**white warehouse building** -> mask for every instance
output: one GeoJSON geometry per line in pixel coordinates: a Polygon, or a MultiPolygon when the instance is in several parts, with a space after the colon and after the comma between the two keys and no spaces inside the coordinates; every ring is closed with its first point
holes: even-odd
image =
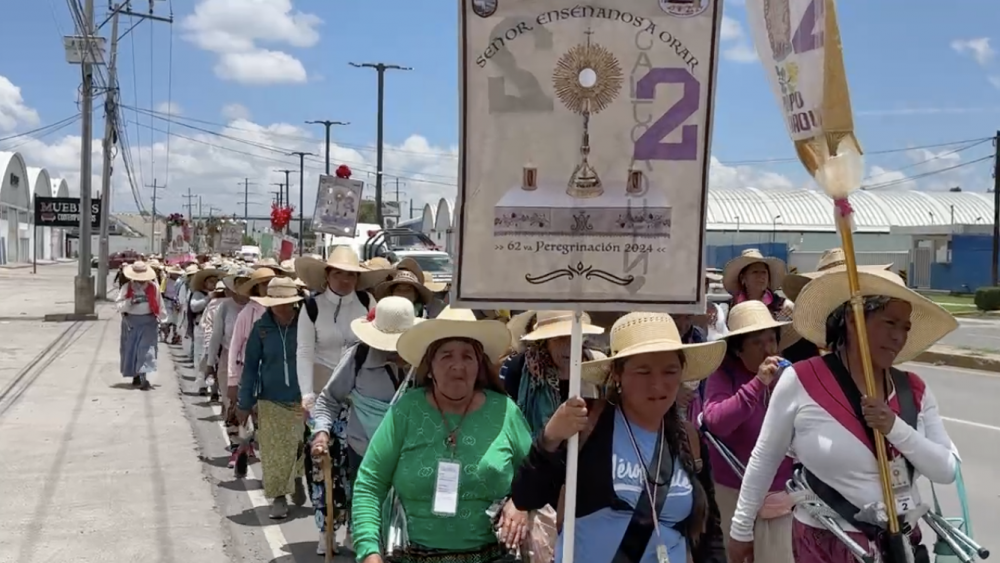
{"type": "MultiPolygon", "coordinates": [[[[727,189],[709,188],[706,245],[721,246],[772,243],[788,244],[790,266],[812,270],[821,251],[841,245],[835,229],[833,200],[819,191],[802,189],[798,190],[727,189]]],[[[889,233],[891,228],[937,228],[960,225],[990,225],[994,218],[993,194],[968,192],[931,192],[907,190],[857,191],[850,199],[854,211],[856,251],[870,254],[875,263],[896,263],[901,269],[914,249],[912,236],[889,233]]],[[[427,234],[451,254],[455,253],[453,226],[457,211],[454,201],[442,198],[436,205],[426,204],[421,217],[400,223],[427,234]]]]}
{"type": "Polygon", "coordinates": [[[66,230],[48,227],[34,229],[34,200],[36,195],[44,197],[69,197],[68,183],[63,178],[52,178],[46,169],[29,167],[22,156],[16,152],[0,152],[0,247],[0,265],[19,262],[23,263],[30,262],[35,258],[42,260],[51,260],[65,257],[66,230]]]}

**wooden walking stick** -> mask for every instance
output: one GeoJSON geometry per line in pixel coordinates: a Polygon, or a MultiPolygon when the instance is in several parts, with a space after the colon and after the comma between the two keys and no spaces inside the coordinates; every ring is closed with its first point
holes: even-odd
{"type": "MultiPolygon", "coordinates": [[[[836,226],[842,240],[855,327],[858,339],[858,352],[863,367],[866,396],[878,397],[867,334],[852,232],[851,208],[848,202],[848,195],[861,187],[864,170],[862,152],[855,133],[835,0],[754,0],[747,3],[748,19],[757,49],[782,111],[782,115],[800,161],[834,203],[836,226]]],[[[885,437],[874,428],[875,450],[885,508],[888,518],[888,555],[892,563],[904,563],[909,541],[901,532],[893,491],[885,437]]]]}
{"type": "Polygon", "coordinates": [[[328,451],[322,458],[322,467],[325,491],[325,504],[326,508],[325,529],[324,537],[326,546],[325,553],[325,563],[332,563],[335,553],[335,517],[333,467],[332,457],[328,451]]]}

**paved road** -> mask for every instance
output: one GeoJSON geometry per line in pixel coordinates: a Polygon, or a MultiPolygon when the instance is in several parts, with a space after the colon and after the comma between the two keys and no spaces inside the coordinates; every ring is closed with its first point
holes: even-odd
{"type": "Polygon", "coordinates": [[[966,319],[959,319],[960,325],[958,329],[944,338],[939,344],[974,350],[1000,352],[1000,319],[994,320],[966,319]]]}

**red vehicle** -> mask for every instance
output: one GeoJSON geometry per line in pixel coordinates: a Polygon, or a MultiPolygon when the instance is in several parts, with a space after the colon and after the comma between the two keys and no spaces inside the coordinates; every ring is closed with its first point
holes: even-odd
{"type": "MultiPolygon", "coordinates": [[[[126,250],[128,251],[118,252],[109,256],[108,263],[109,271],[115,271],[122,267],[122,265],[133,262],[139,259],[140,255],[136,251],[126,250]]],[[[92,260],[92,267],[96,268],[98,258],[95,256],[92,260]]]]}

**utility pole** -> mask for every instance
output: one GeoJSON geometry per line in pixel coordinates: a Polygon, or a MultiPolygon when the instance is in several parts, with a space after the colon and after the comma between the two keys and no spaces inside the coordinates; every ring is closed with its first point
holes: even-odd
{"type": "Polygon", "coordinates": [[[315,120],[313,121],[306,121],[305,124],[317,124],[324,125],[325,129],[325,139],[326,143],[325,160],[325,174],[330,176],[330,157],[331,135],[331,127],[335,125],[342,126],[347,126],[351,124],[349,122],[345,122],[325,120],[315,120]]]}
{"type": "Polygon", "coordinates": [[[297,151],[289,154],[293,156],[299,156],[300,164],[300,175],[299,208],[298,251],[299,256],[303,255],[304,207],[304,160],[305,156],[316,156],[312,153],[297,151]]]}
{"type": "Polygon", "coordinates": [[[193,227],[193,216],[192,218],[193,207],[192,200],[198,196],[192,195],[192,189],[188,187],[188,191],[187,195],[180,196],[187,200],[187,203],[182,206],[188,209],[188,224],[193,227]]]}
{"type": "MultiPolygon", "coordinates": [[[[269,192],[274,195],[274,198],[273,203],[277,203],[280,208],[281,202],[282,190],[278,189],[280,190],[276,191],[269,192]]],[[[272,185],[281,185],[279,184],[273,184],[272,182],[272,185]]]]}
{"type": "Polygon", "coordinates": [[[199,195],[198,198],[198,208],[199,212],[198,215],[199,219],[203,221],[204,223],[202,208],[203,200],[201,195],[199,195]]]}
{"type": "Polygon", "coordinates": [[[104,137],[102,147],[102,174],[100,230],[98,256],[98,268],[95,299],[106,300],[108,292],[109,260],[109,226],[111,206],[111,182],[113,153],[112,148],[117,143],[117,97],[119,91],[117,85],[117,57],[119,14],[117,10],[112,15],[111,43],[108,70],[108,90],[105,97],[105,116],[104,137]]]}
{"type": "Polygon", "coordinates": [[[413,68],[396,65],[389,65],[382,63],[365,63],[359,64],[351,62],[350,65],[357,68],[370,68],[376,70],[378,79],[377,112],[377,161],[375,202],[377,222],[380,227],[383,223],[382,202],[384,123],[384,76],[386,70],[394,70],[409,71],[413,68]]]}
{"type": "Polygon", "coordinates": [[[279,207],[283,207],[285,202],[284,201],[284,196],[285,184],[280,182],[275,183],[270,184],[280,187],[277,193],[277,198],[276,202],[279,207]]]}
{"type": "Polygon", "coordinates": [[[244,237],[248,236],[249,222],[249,215],[248,211],[249,203],[249,188],[250,184],[249,178],[245,178],[242,184],[244,187],[244,219],[245,223],[244,230],[244,237]]]}
{"type": "Polygon", "coordinates": [[[158,181],[155,177],[152,185],[146,185],[146,187],[152,189],[152,194],[151,198],[152,202],[152,208],[150,218],[151,222],[150,239],[150,254],[156,253],[156,222],[157,206],[156,202],[160,198],[157,193],[159,189],[165,189],[167,185],[158,185],[158,181]]]}
{"type": "Polygon", "coordinates": [[[285,174],[285,179],[284,188],[286,192],[284,198],[283,196],[283,201],[286,206],[291,206],[290,189],[290,175],[293,170],[287,169],[276,169],[275,171],[285,174]]]}
{"type": "Polygon", "coordinates": [[[92,317],[95,311],[95,296],[91,265],[91,167],[93,103],[94,86],[93,67],[103,63],[103,45],[95,35],[94,20],[94,0],[84,0],[83,20],[76,31],[77,37],[66,38],[66,57],[68,64],[80,64],[82,77],[81,92],[81,151],[79,191],[80,195],[80,213],[78,255],[78,273],[74,281],[74,315],[78,317],[92,317]]]}
{"type": "Polygon", "coordinates": [[[997,131],[994,141],[995,149],[994,176],[994,188],[993,192],[994,200],[994,214],[992,252],[992,285],[997,286],[1000,279],[1000,131],[997,131]]]}

